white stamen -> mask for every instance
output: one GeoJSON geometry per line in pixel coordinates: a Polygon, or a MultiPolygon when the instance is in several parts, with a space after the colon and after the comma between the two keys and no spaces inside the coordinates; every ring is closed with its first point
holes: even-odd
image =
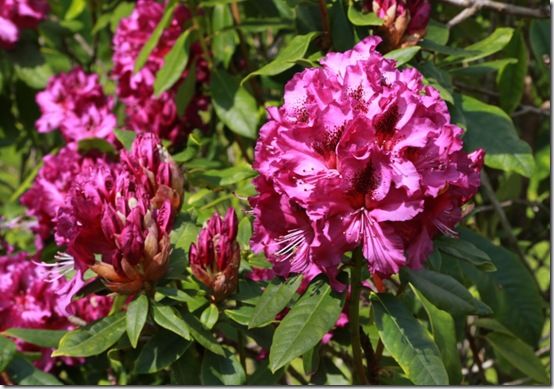
{"type": "Polygon", "coordinates": [[[53,258],[57,261],[53,263],[48,263],[33,261],[36,264],[42,267],[46,270],[47,275],[46,276],[45,281],[50,283],[54,282],[58,280],[66,275],[74,269],[74,258],[67,253],[59,252],[53,258]]]}

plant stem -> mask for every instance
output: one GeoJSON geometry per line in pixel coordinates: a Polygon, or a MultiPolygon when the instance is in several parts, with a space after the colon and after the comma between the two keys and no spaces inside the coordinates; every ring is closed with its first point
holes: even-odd
{"type": "Polygon", "coordinates": [[[351,337],[352,343],[354,372],[353,377],[358,378],[353,381],[358,384],[367,385],[368,383],[363,364],[360,334],[359,313],[359,307],[361,288],[361,272],[363,255],[360,247],[359,247],[353,251],[352,258],[353,265],[351,269],[351,293],[349,307],[349,317],[351,332],[351,337]]]}

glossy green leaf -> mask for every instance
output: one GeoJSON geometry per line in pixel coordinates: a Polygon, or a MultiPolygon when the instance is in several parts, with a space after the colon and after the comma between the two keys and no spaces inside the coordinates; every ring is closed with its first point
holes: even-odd
{"type": "Polygon", "coordinates": [[[316,345],[333,326],[338,318],[342,308],[342,301],[341,296],[332,291],[331,286],[320,279],[311,284],[303,295],[292,307],[275,331],[269,355],[270,369],[274,372],[295,358],[300,356],[316,345]]]}
{"type": "Polygon", "coordinates": [[[189,347],[182,357],[172,364],[170,368],[170,379],[172,385],[200,385],[201,360],[197,352],[194,347],[189,347]]]}
{"type": "Polygon", "coordinates": [[[58,349],[53,352],[52,356],[78,356],[83,357],[97,355],[105,351],[116,342],[119,340],[125,331],[126,326],[125,313],[121,312],[114,315],[106,317],[84,328],[69,332],[61,338],[58,349]]]}
{"type": "Polygon", "coordinates": [[[224,124],[237,134],[253,139],[255,138],[257,130],[258,118],[256,101],[246,89],[240,86],[239,81],[224,70],[220,69],[215,69],[211,74],[211,88],[214,107],[217,115],[224,124]]]}
{"type": "Polygon", "coordinates": [[[459,385],[462,380],[461,366],[460,357],[457,348],[455,324],[451,315],[444,311],[439,309],[429,302],[416,288],[411,285],[413,292],[421,302],[427,314],[435,341],[440,351],[444,365],[448,373],[450,384],[459,385]]]}
{"type": "Polygon", "coordinates": [[[407,63],[420,51],[421,47],[419,46],[412,46],[410,47],[402,48],[391,51],[384,55],[385,58],[392,59],[396,61],[398,67],[407,63]]]}
{"type": "Polygon", "coordinates": [[[193,97],[196,90],[196,61],[194,60],[191,65],[188,73],[185,79],[179,87],[176,94],[175,101],[179,117],[184,115],[189,104],[193,97]]]}
{"type": "Polygon", "coordinates": [[[216,63],[221,63],[224,68],[228,68],[229,64],[239,40],[237,32],[233,30],[224,30],[227,28],[233,26],[233,21],[231,12],[229,6],[224,4],[218,4],[213,7],[212,16],[212,24],[214,32],[214,36],[212,40],[212,50],[216,63]]]}
{"type": "Polygon", "coordinates": [[[248,326],[255,309],[255,307],[244,305],[234,309],[226,309],[224,312],[227,317],[239,324],[246,326],[248,326]]]}
{"type": "Polygon", "coordinates": [[[140,335],[145,324],[147,319],[149,306],[148,299],[143,293],[134,300],[129,304],[127,309],[126,316],[126,328],[129,339],[131,344],[133,348],[136,348],[140,335]]]}
{"type": "Polygon", "coordinates": [[[477,76],[481,76],[498,71],[510,64],[514,64],[518,62],[518,60],[514,58],[505,58],[503,59],[493,60],[470,65],[471,66],[457,68],[449,70],[450,73],[457,76],[466,76],[470,77],[477,76]]]}
{"type": "Polygon", "coordinates": [[[467,131],[464,136],[464,145],[466,149],[471,150],[483,147],[486,151],[485,162],[487,166],[509,172],[515,172],[527,177],[532,175],[534,168],[534,161],[530,146],[518,137],[516,130],[509,116],[499,108],[488,104],[469,96],[463,95],[461,99],[461,106],[467,125],[467,131]]]}
{"type": "Polygon", "coordinates": [[[312,32],[307,34],[295,36],[280,50],[278,55],[269,63],[265,65],[261,68],[249,74],[242,80],[241,84],[242,84],[252,77],[258,75],[271,76],[279,74],[293,67],[296,61],[302,59],[305,55],[310,43],[314,37],[319,34],[316,32],[312,32]]]}
{"type": "Polygon", "coordinates": [[[429,334],[421,325],[407,308],[394,296],[387,294],[379,294],[372,297],[372,306],[376,324],[381,339],[385,347],[401,367],[412,382],[417,385],[448,385],[449,381],[447,372],[442,361],[440,351],[429,334]]]}
{"type": "Polygon", "coordinates": [[[246,379],[246,375],[236,355],[231,353],[227,349],[223,355],[218,355],[208,352],[205,353],[202,361],[201,372],[201,381],[202,385],[241,385],[245,383],[246,379]]]}
{"type": "Polygon", "coordinates": [[[113,145],[104,139],[98,138],[86,138],[78,141],[78,148],[79,152],[84,153],[88,152],[92,150],[96,150],[103,153],[112,154],[112,155],[116,153],[115,148],[113,145]]]}
{"type": "Polygon", "coordinates": [[[205,309],[204,310],[201,315],[200,318],[201,323],[208,329],[212,329],[215,324],[217,323],[219,316],[219,311],[216,305],[212,303],[205,309]]]}
{"type": "Polygon", "coordinates": [[[153,317],[155,322],[162,327],[182,337],[187,340],[191,340],[191,331],[189,331],[189,327],[185,321],[182,318],[178,311],[174,307],[165,305],[156,304],[152,306],[153,317]]]}
{"type": "Polygon", "coordinates": [[[64,16],[65,20],[71,20],[76,18],[83,13],[83,12],[86,8],[87,3],[86,0],[72,0],[64,16]]]}
{"type": "Polygon", "coordinates": [[[271,323],[275,318],[276,315],[283,310],[294,296],[302,281],[302,277],[299,276],[290,278],[285,281],[277,278],[272,280],[266,287],[255,308],[254,312],[248,325],[251,328],[261,327],[271,323]]]}
{"type": "Polygon", "coordinates": [[[355,8],[352,4],[348,8],[347,14],[348,18],[353,25],[358,26],[379,26],[383,24],[383,19],[379,18],[375,13],[363,13],[355,8]]]}
{"type": "Polygon", "coordinates": [[[506,57],[513,57],[517,59],[517,63],[507,64],[498,74],[497,81],[499,89],[500,106],[509,114],[514,111],[519,104],[523,95],[525,79],[528,69],[528,54],[525,41],[523,34],[520,30],[516,30],[513,35],[511,40],[502,52],[506,57]]]}
{"type": "Polygon", "coordinates": [[[25,386],[35,386],[58,385],[63,385],[57,378],[34,367],[32,363],[20,355],[16,355],[8,366],[6,371],[11,380],[18,385],[25,386]]]}
{"type": "Polygon", "coordinates": [[[535,19],[531,21],[529,32],[530,45],[536,60],[539,65],[544,68],[545,67],[544,63],[546,58],[550,57],[551,37],[550,33],[551,29],[551,20],[541,20],[535,19]]]}
{"type": "Polygon", "coordinates": [[[433,19],[430,19],[427,26],[427,30],[425,35],[425,39],[432,41],[440,45],[446,45],[448,41],[449,37],[450,30],[449,30],[448,26],[433,19]]]}
{"type": "Polygon", "coordinates": [[[11,341],[1,336],[0,337],[0,372],[4,371],[10,363],[14,357],[16,352],[16,344],[11,341]]]}
{"type": "Polygon", "coordinates": [[[160,331],[151,338],[143,347],[135,362],[135,374],[148,374],[157,372],[169,366],[180,358],[190,346],[191,342],[184,339],[180,336],[168,331],[160,331]]]}
{"type": "Polygon", "coordinates": [[[117,139],[122,143],[125,148],[125,149],[130,150],[133,143],[136,137],[137,133],[133,131],[119,129],[115,129],[114,132],[117,139]]]}
{"type": "Polygon", "coordinates": [[[344,51],[349,50],[354,46],[355,42],[353,27],[347,18],[345,11],[344,0],[335,0],[328,11],[331,26],[330,31],[331,34],[332,48],[337,51],[344,51]]]}
{"type": "Polygon", "coordinates": [[[141,70],[146,63],[151,53],[157,45],[159,40],[161,37],[165,28],[168,26],[172,18],[175,9],[177,5],[177,0],[169,0],[168,4],[167,4],[163,15],[161,19],[147,41],[146,42],[139,53],[135,62],[133,71],[136,73],[141,70]]]}
{"type": "Polygon", "coordinates": [[[28,328],[11,328],[1,333],[4,335],[7,335],[23,340],[28,343],[36,345],[42,347],[51,348],[57,348],[61,338],[69,331],[63,330],[32,329],[28,328]]]}
{"type": "Polygon", "coordinates": [[[303,363],[303,369],[306,375],[312,375],[316,373],[319,367],[320,359],[319,345],[316,346],[304,353],[302,357],[303,363]]]}
{"type": "Polygon", "coordinates": [[[438,308],[454,315],[468,315],[472,314],[481,315],[488,315],[492,314],[492,310],[486,305],[473,297],[467,289],[455,279],[448,275],[424,269],[415,271],[408,268],[404,268],[401,273],[434,305],[438,308]]]}
{"type": "Polygon", "coordinates": [[[495,351],[504,358],[514,367],[541,384],[548,384],[549,380],[545,368],[542,364],[540,359],[535,355],[532,348],[527,344],[521,340],[513,336],[498,332],[493,332],[486,335],[485,338],[492,346],[495,351]]]}
{"type": "Polygon", "coordinates": [[[194,339],[200,344],[208,350],[215,354],[224,355],[224,350],[220,344],[217,341],[211,332],[206,329],[202,324],[194,315],[189,312],[183,310],[181,312],[183,319],[187,324],[189,328],[191,334],[194,339]]]}
{"type": "Polygon", "coordinates": [[[493,33],[486,38],[465,48],[466,51],[472,51],[477,53],[469,56],[463,55],[454,55],[447,58],[446,61],[451,62],[462,60],[466,62],[472,61],[486,57],[495,53],[503,49],[510,41],[514,30],[511,28],[501,27],[496,29],[493,33]]]}
{"type": "Polygon", "coordinates": [[[159,97],[163,93],[174,85],[176,81],[180,78],[188,63],[189,59],[190,46],[192,42],[191,29],[186,29],[175,42],[171,49],[164,58],[164,62],[157,74],[154,84],[154,93],[155,97],[159,97]]]}
{"type": "Polygon", "coordinates": [[[544,320],[544,307],[545,303],[541,295],[536,282],[533,277],[524,266],[516,255],[502,247],[495,245],[484,237],[465,228],[459,228],[461,238],[470,242],[489,256],[497,267],[497,271],[489,273],[479,271],[470,265],[463,266],[464,274],[476,284],[482,300],[494,310],[494,318],[519,337],[534,347],[541,336],[544,320]]]}
{"type": "Polygon", "coordinates": [[[487,272],[496,271],[496,267],[489,256],[484,252],[473,245],[473,244],[462,239],[455,239],[441,238],[436,241],[436,245],[440,251],[471,263],[479,269],[487,272]]]}

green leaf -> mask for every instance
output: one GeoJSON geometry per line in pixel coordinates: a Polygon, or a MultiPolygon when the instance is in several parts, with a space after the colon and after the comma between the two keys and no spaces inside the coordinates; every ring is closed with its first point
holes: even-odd
{"type": "Polygon", "coordinates": [[[507,360],[512,366],[541,384],[549,384],[549,379],[545,369],[540,360],[534,353],[532,348],[521,340],[515,337],[499,332],[493,332],[486,335],[485,338],[492,346],[495,352],[507,360]]]}
{"type": "Polygon", "coordinates": [[[355,42],[353,27],[349,22],[345,13],[343,0],[335,0],[329,10],[329,16],[331,24],[331,30],[332,46],[335,51],[345,51],[350,49],[354,46],[355,42]]]}
{"type": "Polygon", "coordinates": [[[148,298],[143,294],[141,294],[133,301],[129,304],[127,309],[126,316],[126,328],[129,339],[131,344],[133,348],[136,348],[139,338],[146,321],[148,313],[148,298]]]}
{"type": "Polygon", "coordinates": [[[135,62],[134,68],[133,72],[136,73],[142,69],[151,53],[156,46],[159,40],[162,35],[164,30],[168,25],[171,20],[174,11],[177,5],[177,0],[170,0],[166,6],[164,13],[161,19],[152,33],[148,40],[144,45],[139,53],[135,62]]]}
{"type": "Polygon", "coordinates": [[[64,19],[67,20],[71,20],[76,18],[80,15],[82,14],[86,7],[86,0],[72,0],[70,5],[65,14],[64,19]]]}
{"type": "Polygon", "coordinates": [[[7,369],[7,373],[12,381],[14,381],[17,385],[28,386],[62,385],[62,383],[55,377],[36,368],[26,359],[20,355],[16,355],[11,362],[7,369]]]}
{"type": "Polygon", "coordinates": [[[196,60],[194,60],[191,65],[188,73],[183,83],[179,87],[175,99],[177,110],[179,116],[183,116],[185,113],[188,106],[194,95],[196,88],[196,60]]]}
{"type": "Polygon", "coordinates": [[[541,20],[533,19],[530,24],[529,35],[530,45],[536,60],[540,67],[543,68],[545,67],[544,62],[546,56],[547,58],[550,54],[551,40],[550,30],[551,32],[550,20],[541,20]]]}
{"type": "Polygon", "coordinates": [[[235,309],[228,309],[224,310],[225,315],[237,323],[246,326],[248,325],[253,314],[255,308],[251,306],[245,305],[235,309]]]}
{"type": "Polygon", "coordinates": [[[88,152],[92,150],[96,150],[105,153],[115,155],[116,152],[114,146],[106,140],[101,138],[86,138],[78,141],[78,151],[82,153],[88,152]]]}
{"type": "Polygon", "coordinates": [[[116,138],[122,143],[125,148],[125,149],[130,150],[133,143],[136,137],[137,133],[133,131],[124,130],[118,129],[114,130],[116,138]]]}
{"type": "Polygon", "coordinates": [[[187,323],[182,319],[177,310],[173,307],[159,304],[155,304],[153,307],[153,317],[155,322],[162,327],[170,331],[171,331],[187,340],[191,340],[191,334],[188,327],[187,323]]]}
{"type": "Polygon", "coordinates": [[[303,367],[304,373],[308,375],[312,375],[316,373],[319,367],[320,358],[319,351],[319,344],[309,350],[302,356],[303,362],[303,367]]]}
{"type": "Polygon", "coordinates": [[[441,238],[436,241],[436,245],[440,251],[468,262],[472,264],[482,271],[491,272],[497,270],[496,267],[489,256],[484,252],[471,243],[462,239],[455,239],[441,238]]]}
{"type": "Polygon", "coordinates": [[[285,372],[284,368],[280,369],[274,373],[272,373],[268,366],[268,360],[262,360],[256,367],[256,369],[252,375],[248,376],[246,384],[252,386],[273,385],[277,385],[285,372]]]}
{"type": "Polygon", "coordinates": [[[381,26],[383,23],[383,19],[379,18],[375,13],[363,13],[358,10],[351,4],[348,9],[347,14],[348,18],[353,25],[358,26],[381,26]]]}
{"type": "Polygon", "coordinates": [[[446,45],[448,41],[449,37],[449,30],[448,26],[433,19],[430,19],[425,36],[425,39],[432,41],[440,45],[446,45]]]}
{"type": "Polygon", "coordinates": [[[277,314],[283,310],[294,296],[302,280],[302,276],[297,276],[284,281],[277,278],[272,280],[267,286],[255,307],[255,309],[248,326],[250,328],[262,327],[272,322],[277,314]]]}
{"type": "Polygon", "coordinates": [[[444,365],[448,373],[450,384],[457,385],[461,383],[462,379],[460,358],[457,348],[455,325],[454,320],[451,315],[444,311],[439,309],[429,302],[416,288],[411,285],[413,292],[421,302],[427,314],[435,341],[440,351],[444,365]]]}
{"type": "Polygon", "coordinates": [[[83,357],[97,355],[105,351],[117,341],[118,341],[125,331],[125,314],[121,312],[114,315],[106,317],[84,328],[69,332],[61,338],[58,349],[53,352],[52,356],[78,356],[83,357]]]}
{"type": "Polygon", "coordinates": [[[410,47],[402,48],[391,51],[384,55],[385,58],[392,59],[396,61],[398,67],[407,63],[420,51],[421,47],[419,46],[412,46],[410,47]]]}
{"type": "Polygon", "coordinates": [[[414,317],[410,311],[394,296],[387,294],[372,295],[372,306],[376,324],[382,341],[385,347],[401,367],[411,381],[417,385],[449,385],[449,380],[439,350],[429,334],[414,317]]]}
{"type": "Polygon", "coordinates": [[[23,340],[28,343],[47,348],[54,348],[58,347],[60,340],[68,331],[64,330],[52,330],[40,329],[18,328],[10,328],[3,332],[2,331],[2,335],[7,335],[23,340]]]}
{"type": "Polygon", "coordinates": [[[274,372],[295,358],[303,354],[316,345],[333,326],[338,318],[342,308],[342,298],[332,291],[331,286],[320,279],[310,285],[304,294],[292,307],[275,331],[269,355],[270,369],[274,372]]]}
{"type": "Polygon", "coordinates": [[[231,12],[228,5],[219,4],[214,6],[212,16],[212,23],[214,34],[212,41],[212,50],[215,62],[222,64],[224,68],[228,68],[230,60],[231,60],[239,39],[236,31],[232,30],[221,31],[227,28],[233,26],[233,21],[231,12]]]}
{"type": "Polygon", "coordinates": [[[513,35],[512,39],[502,52],[508,57],[513,57],[517,59],[517,63],[505,65],[498,74],[497,81],[499,89],[500,105],[508,114],[514,111],[519,104],[523,95],[525,78],[528,70],[528,55],[524,36],[520,30],[516,30],[513,35]]]}
{"type": "Polygon", "coordinates": [[[532,346],[536,346],[541,336],[545,317],[543,309],[545,305],[535,280],[515,254],[502,247],[494,245],[484,237],[465,228],[459,228],[461,237],[470,242],[483,251],[490,257],[497,268],[497,272],[485,273],[477,270],[470,265],[463,266],[464,274],[475,283],[482,300],[493,309],[495,318],[512,332],[532,346]]]}
{"type": "Polygon", "coordinates": [[[216,305],[212,303],[203,311],[200,317],[200,320],[203,325],[208,329],[212,329],[215,324],[217,323],[219,316],[219,311],[216,305]]]}
{"type": "Polygon", "coordinates": [[[211,88],[214,107],[217,115],[224,124],[235,133],[251,139],[255,139],[257,130],[258,118],[256,101],[247,90],[241,87],[237,79],[229,74],[224,70],[219,70],[215,69],[211,74],[211,88]]]}
{"type": "Polygon", "coordinates": [[[486,305],[473,297],[469,291],[453,277],[447,275],[424,269],[416,271],[407,268],[403,268],[401,273],[434,305],[440,309],[451,313],[455,316],[460,315],[468,315],[472,314],[481,315],[488,315],[492,314],[492,310],[486,305]]]}
{"type": "Polygon", "coordinates": [[[181,311],[182,316],[184,320],[188,326],[191,334],[194,339],[200,344],[208,350],[215,354],[221,355],[225,354],[224,350],[221,345],[217,342],[212,333],[208,331],[196,317],[190,313],[186,311],[181,311]]]}
{"type": "Polygon", "coordinates": [[[173,288],[161,287],[156,288],[156,292],[160,294],[173,300],[186,303],[189,310],[192,312],[201,307],[205,305],[208,301],[204,295],[196,292],[197,291],[188,291],[189,293],[173,288]]]}
{"type": "Polygon", "coordinates": [[[157,372],[169,366],[183,355],[190,346],[191,342],[184,339],[180,336],[168,331],[160,331],[153,336],[143,347],[135,363],[135,374],[149,374],[157,372]]]}
{"type": "Polygon", "coordinates": [[[186,29],[175,42],[171,49],[164,58],[164,62],[157,74],[154,84],[154,95],[157,98],[164,92],[173,86],[178,79],[180,78],[188,63],[191,40],[191,29],[186,29]]]}
{"type": "Polygon", "coordinates": [[[224,354],[218,355],[208,352],[205,353],[202,361],[201,372],[201,381],[202,385],[208,385],[212,386],[217,385],[241,385],[245,383],[246,379],[246,375],[242,367],[235,354],[230,353],[227,349],[224,354]]]}
{"type": "Polygon", "coordinates": [[[503,59],[493,60],[472,65],[464,67],[457,68],[449,70],[450,74],[458,76],[466,76],[470,77],[487,75],[486,74],[499,71],[507,65],[517,63],[517,59],[513,58],[505,58],[503,59]]]}
{"type": "Polygon", "coordinates": [[[318,35],[318,32],[312,32],[307,34],[294,36],[279,52],[279,53],[272,61],[261,68],[249,74],[242,80],[241,84],[243,84],[252,77],[258,75],[271,76],[279,74],[293,67],[296,61],[304,58],[305,55],[311,41],[314,37],[318,35]]]}
{"type": "Polygon", "coordinates": [[[451,76],[448,73],[434,65],[432,62],[425,62],[418,66],[418,68],[422,73],[425,77],[427,82],[432,86],[438,90],[442,98],[454,105],[454,99],[452,95],[453,91],[453,88],[451,76]]]}
{"type": "Polygon", "coordinates": [[[16,351],[16,345],[11,341],[1,336],[0,337],[0,372],[4,371],[10,363],[15,355],[16,351]]]}
{"type": "Polygon", "coordinates": [[[170,372],[170,380],[171,385],[201,385],[200,379],[201,363],[200,357],[195,349],[189,347],[183,356],[171,365],[170,372]]]}
{"type": "Polygon", "coordinates": [[[466,51],[473,51],[477,53],[469,56],[463,55],[453,55],[447,58],[445,62],[453,62],[461,60],[468,62],[476,60],[493,54],[503,49],[510,41],[514,30],[512,28],[502,27],[496,29],[491,35],[484,39],[465,48],[466,51]]]}
{"type": "Polygon", "coordinates": [[[530,146],[518,137],[516,130],[509,116],[499,108],[485,103],[469,96],[463,95],[461,99],[461,106],[467,125],[467,130],[464,136],[464,144],[467,151],[482,147],[486,150],[485,162],[487,166],[509,172],[515,172],[527,177],[532,175],[534,168],[534,161],[530,146]]]}

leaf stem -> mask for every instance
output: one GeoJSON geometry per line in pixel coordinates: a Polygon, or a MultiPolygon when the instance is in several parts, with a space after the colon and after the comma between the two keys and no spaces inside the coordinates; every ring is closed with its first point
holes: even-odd
{"type": "Polygon", "coordinates": [[[368,383],[363,364],[362,355],[362,351],[360,334],[359,311],[359,305],[361,289],[361,272],[363,255],[360,246],[354,250],[352,255],[353,265],[351,269],[351,293],[349,305],[349,317],[351,332],[351,339],[353,355],[354,375],[354,383],[358,384],[367,385],[368,383]]]}

